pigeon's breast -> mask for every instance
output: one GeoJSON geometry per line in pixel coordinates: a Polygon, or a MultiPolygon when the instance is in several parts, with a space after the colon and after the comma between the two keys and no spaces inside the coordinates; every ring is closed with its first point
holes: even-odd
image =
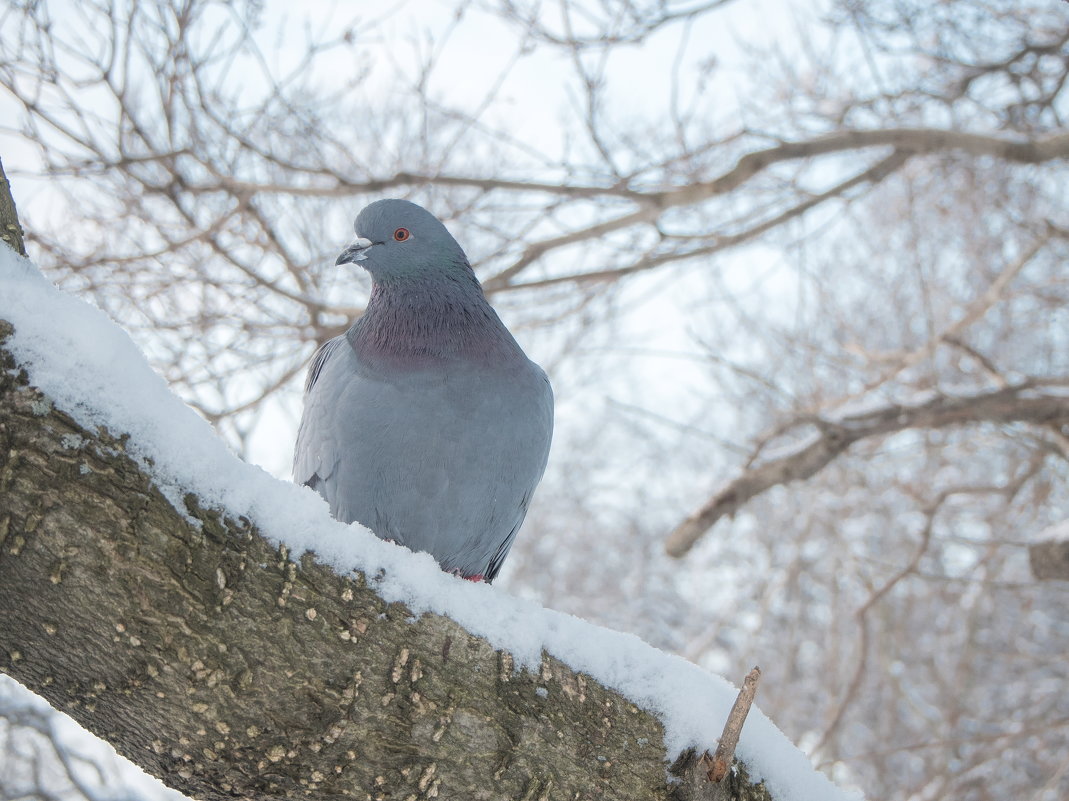
{"type": "Polygon", "coordinates": [[[348,379],[342,383],[334,408],[337,458],[332,506],[338,519],[362,522],[382,537],[434,555],[446,570],[480,573],[522,519],[527,503],[545,467],[552,426],[552,397],[543,372],[525,358],[501,366],[455,359],[410,369],[385,371],[360,362],[352,350],[346,355],[348,379]]]}

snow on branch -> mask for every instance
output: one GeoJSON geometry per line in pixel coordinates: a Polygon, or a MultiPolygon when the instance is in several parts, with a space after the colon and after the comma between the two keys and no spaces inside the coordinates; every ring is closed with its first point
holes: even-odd
{"type": "MultiPolygon", "coordinates": [[[[199,798],[364,798],[373,793],[399,798],[478,797],[479,788],[492,788],[494,798],[593,796],[624,799],[668,797],[663,729],[655,716],[547,654],[535,671],[517,671],[512,657],[443,615],[414,612],[378,596],[375,577],[344,578],[308,554],[299,559],[268,542],[248,518],[205,509],[194,495],[185,497],[185,515],[177,511],[130,455],[128,440],[83,427],[34,389],[5,352],[0,425],[5,441],[0,497],[0,668],[113,744],[119,752],[181,792],[199,798]]],[[[740,779],[724,798],[770,798],[765,787],[740,779]]],[[[674,766],[678,779],[699,768],[690,753],[674,766]]]]}
{"type": "Polygon", "coordinates": [[[51,287],[28,261],[0,246],[0,322],[0,374],[0,667],[172,787],[199,798],[547,798],[837,800],[846,799],[757,709],[750,712],[728,780],[711,786],[697,756],[716,740],[736,693],[729,683],[638,640],[447,575],[429,559],[332,520],[317,495],[239,461],[149,368],[131,340],[99,311],[51,287]]]}

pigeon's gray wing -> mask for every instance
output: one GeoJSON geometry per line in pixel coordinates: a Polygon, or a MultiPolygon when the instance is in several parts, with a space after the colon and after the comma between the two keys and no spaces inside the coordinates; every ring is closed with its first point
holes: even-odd
{"type": "Polygon", "coordinates": [[[543,413],[530,421],[535,427],[531,457],[535,460],[531,463],[538,465],[537,474],[525,489],[520,500],[513,525],[490,559],[485,575],[486,582],[492,582],[499,572],[510,550],[527,513],[532,497],[547,465],[552,436],[553,420],[553,394],[549,379],[541,369],[536,367],[542,382],[539,394],[539,405],[543,413]]]}
{"type": "Polygon", "coordinates": [[[500,571],[524,520],[530,504],[531,494],[525,494],[521,501],[515,524],[505,538],[491,558],[485,572],[485,581],[490,584],[500,571]]]}
{"type": "Polygon", "coordinates": [[[314,353],[305,384],[304,411],[300,425],[294,452],[293,475],[296,483],[310,486],[326,497],[325,484],[333,475],[338,463],[338,457],[334,427],[335,396],[339,388],[335,385],[338,380],[336,368],[340,359],[344,359],[349,351],[348,344],[343,335],[327,341],[314,353]],[[328,380],[321,381],[325,373],[328,380]]]}

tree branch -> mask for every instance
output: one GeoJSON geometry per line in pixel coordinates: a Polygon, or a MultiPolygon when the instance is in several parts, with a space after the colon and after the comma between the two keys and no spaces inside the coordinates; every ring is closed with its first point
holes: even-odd
{"type": "MultiPolygon", "coordinates": [[[[893,154],[878,164],[879,172],[847,181],[850,187],[859,183],[879,181],[913,155],[956,150],[974,156],[989,156],[1016,163],[1033,164],[1069,157],[1069,135],[1063,134],[1028,140],[933,128],[888,128],[884,129],[838,131],[804,140],[784,143],[744,154],[730,169],[713,179],[662,190],[637,190],[625,182],[604,185],[537,182],[462,175],[441,175],[400,172],[390,177],[357,181],[333,172],[324,176],[330,183],[309,186],[304,179],[291,183],[244,181],[225,174],[208,164],[202,164],[216,179],[211,183],[185,183],[184,190],[197,194],[223,191],[243,197],[266,193],[294,196],[333,197],[380,193],[388,189],[422,184],[474,188],[485,191],[536,192],[583,200],[604,195],[637,202],[638,209],[560,235],[529,244],[516,261],[483,281],[488,293],[510,287],[513,279],[549,252],[576,243],[595,239],[617,230],[655,221],[668,209],[692,205],[727,194],[778,163],[877,147],[893,147],[893,154]]],[[[690,254],[672,254],[670,259],[645,260],[641,266],[611,271],[613,278],[690,254]]],[[[841,192],[844,187],[837,187],[799,205],[802,212],[841,192]]],[[[578,275],[548,281],[581,280],[588,276],[578,275]]],[[[755,233],[763,233],[774,225],[760,225],[755,233]]],[[[316,171],[293,169],[306,177],[316,171]]]]}
{"type": "MultiPolygon", "coordinates": [[[[473,188],[486,191],[537,192],[573,198],[612,196],[669,207],[687,205],[730,192],[777,163],[876,147],[889,147],[912,155],[957,150],[973,156],[990,156],[1017,163],[1030,164],[1069,158],[1069,134],[1059,134],[1032,140],[1011,138],[935,128],[885,128],[866,130],[842,130],[804,140],[785,142],[745,154],[726,172],[713,179],[666,190],[637,190],[626,184],[572,184],[503,179],[486,176],[399,172],[390,177],[355,180],[337,173],[304,169],[294,165],[289,169],[302,176],[321,174],[329,183],[310,186],[304,181],[292,184],[241,180],[225,174],[209,163],[198,162],[217,179],[211,183],[190,183],[184,188],[195,193],[227,192],[244,195],[265,193],[292,196],[339,197],[378,193],[388,189],[424,184],[473,188]]],[[[103,164],[102,168],[121,168],[145,161],[170,159],[182,153],[169,152],[155,157],[126,158],[103,164]]]]}
{"type": "Polygon", "coordinates": [[[772,147],[750,152],[741,157],[731,169],[712,180],[694,182],[678,188],[661,191],[639,193],[640,208],[629,213],[529,245],[515,262],[483,282],[488,292],[503,289],[520,273],[547,253],[558,248],[605,235],[613,231],[656,220],[667,209],[693,205],[731,192],[778,163],[875,147],[891,147],[895,151],[885,163],[890,166],[877,180],[904,163],[908,155],[957,150],[975,156],[986,155],[1014,162],[1030,164],[1069,157],[1069,133],[1033,140],[1023,140],[929,128],[885,129],[840,131],[797,142],[784,142],[772,147]]]}
{"type": "Polygon", "coordinates": [[[730,769],[742,729],[754,699],[761,673],[760,668],[756,665],[745,678],[742,687],[730,712],[723,732],[714,755],[710,758],[706,754],[706,763],[710,765],[708,777],[711,782],[719,782],[723,780],[730,769]]]}
{"type": "Polygon", "coordinates": [[[497,283],[498,275],[483,284],[487,292],[532,289],[563,283],[579,283],[608,282],[631,274],[648,270],[673,261],[707,257],[750,241],[804,214],[827,200],[842,196],[858,186],[880,182],[909,159],[909,153],[894,150],[890,155],[868,168],[825,191],[809,197],[774,216],[736,233],[710,237],[711,243],[684,250],[674,250],[649,256],[628,265],[579,273],[573,273],[520,283],[497,283]]]}
{"type": "Polygon", "coordinates": [[[666,784],[662,727],[652,715],[546,654],[538,674],[512,671],[512,658],[439,614],[413,615],[404,605],[384,603],[364,576],[346,579],[306,555],[296,563],[261,537],[248,518],[206,510],[194,495],[186,496],[187,516],[179,514],[128,455],[126,438],[85,430],[32,387],[2,345],[12,328],[0,324],[0,668],[113,744],[119,752],[181,792],[204,799],[251,797],[266,799],[439,798],[770,799],[763,786],[737,780],[714,797],[695,777],[704,775],[692,753],[671,768],[680,785],[666,784]]]}
{"type": "Polygon", "coordinates": [[[1038,425],[1069,423],[1069,396],[1041,393],[1042,382],[1029,381],[986,393],[958,397],[939,394],[927,401],[911,405],[891,405],[868,412],[844,417],[836,421],[809,418],[796,420],[784,427],[785,431],[808,424],[816,426],[818,435],[785,455],[762,462],[743,471],[673,531],[666,540],[666,550],[671,556],[682,557],[721,517],[730,516],[756,496],[775,486],[809,478],[817,473],[857,441],[913,428],[929,429],[973,423],[1009,423],[1020,422],[1038,425]]]}
{"type": "Polygon", "coordinates": [[[1032,572],[1035,579],[1069,581],[1069,519],[1043,531],[1039,536],[1039,541],[1029,545],[1029,559],[1032,572]]]}
{"type": "Polygon", "coordinates": [[[2,161],[0,161],[0,240],[7,243],[19,254],[25,256],[24,234],[20,224],[15,204],[10,188],[10,184],[4,171],[2,161]]]}

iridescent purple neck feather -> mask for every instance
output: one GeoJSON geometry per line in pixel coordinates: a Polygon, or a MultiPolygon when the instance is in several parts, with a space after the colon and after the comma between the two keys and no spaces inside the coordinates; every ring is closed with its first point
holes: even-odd
{"type": "Polygon", "coordinates": [[[365,314],[347,331],[347,338],[359,358],[370,365],[387,364],[392,366],[417,368],[444,361],[460,360],[477,363],[492,364],[527,358],[485,298],[475,276],[465,263],[467,274],[462,270],[424,274],[418,278],[375,281],[365,314]]]}

